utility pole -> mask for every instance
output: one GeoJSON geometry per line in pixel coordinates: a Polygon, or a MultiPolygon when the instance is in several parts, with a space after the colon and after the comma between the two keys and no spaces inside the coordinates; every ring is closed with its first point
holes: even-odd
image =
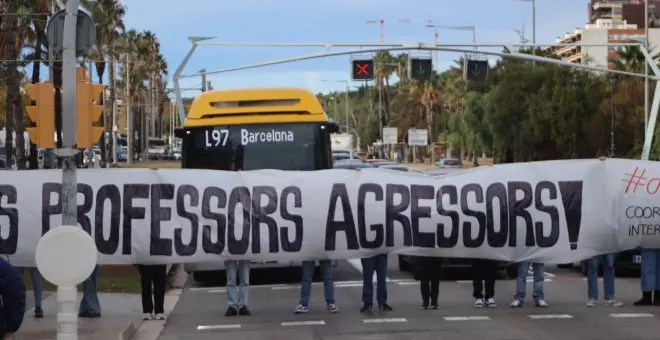
{"type": "Polygon", "coordinates": [[[207,90],[207,86],[206,73],[205,75],[206,69],[201,69],[199,72],[201,73],[202,85],[202,92],[206,92],[207,90]]]}
{"type": "Polygon", "coordinates": [[[127,128],[126,127],[127,134],[127,163],[132,165],[133,159],[133,141],[134,135],[132,129],[132,124],[133,116],[132,118],[131,108],[130,75],[130,63],[127,53],[126,58],[126,106],[126,110],[127,128]]]}
{"type": "MultiPolygon", "coordinates": [[[[112,151],[113,159],[113,164],[117,164],[117,135],[119,132],[117,125],[117,93],[116,84],[117,74],[113,74],[113,82],[111,85],[113,89],[114,97],[112,100],[113,104],[112,111],[112,143],[113,153],[112,151]]],[[[113,66],[112,68],[116,73],[117,69],[117,62],[113,57],[113,66]]]]}
{"type": "MultiPolygon", "coordinates": [[[[645,15],[644,26],[645,35],[644,46],[648,52],[649,46],[649,0],[645,0],[644,3],[644,17],[645,15]]],[[[649,79],[645,77],[644,82],[644,108],[645,126],[645,130],[648,125],[649,115],[649,79]]],[[[644,62],[645,70],[645,75],[649,75],[649,62],[644,62]]]]}

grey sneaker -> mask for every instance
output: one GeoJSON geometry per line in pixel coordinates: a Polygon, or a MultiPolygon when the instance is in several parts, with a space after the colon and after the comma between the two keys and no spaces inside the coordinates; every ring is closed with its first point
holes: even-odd
{"type": "Polygon", "coordinates": [[[338,313],[340,311],[338,307],[334,304],[328,304],[327,309],[329,312],[334,313],[338,313]]]}
{"type": "Polygon", "coordinates": [[[301,304],[297,305],[294,311],[295,314],[301,314],[310,312],[308,307],[301,304]]]}
{"type": "Polygon", "coordinates": [[[594,299],[590,299],[586,304],[585,306],[588,307],[595,307],[597,305],[597,301],[594,299]]]}
{"type": "Polygon", "coordinates": [[[546,308],[548,307],[548,303],[544,300],[543,299],[539,299],[539,300],[535,302],[535,306],[538,307],[542,308],[546,308]]]}
{"type": "Polygon", "coordinates": [[[608,300],[606,300],[605,303],[607,306],[616,307],[620,307],[624,305],[622,302],[612,299],[608,300]]]}

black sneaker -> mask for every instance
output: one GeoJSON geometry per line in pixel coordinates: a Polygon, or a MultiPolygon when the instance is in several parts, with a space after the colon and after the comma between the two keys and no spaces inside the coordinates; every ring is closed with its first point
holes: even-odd
{"type": "Polygon", "coordinates": [[[394,309],[391,306],[386,303],[379,305],[378,310],[381,311],[391,311],[394,309]]]}
{"type": "Polygon", "coordinates": [[[43,311],[41,307],[36,307],[34,313],[35,314],[35,318],[43,318],[44,314],[43,315],[43,311]]]}
{"type": "Polygon", "coordinates": [[[363,304],[362,309],[361,307],[360,312],[364,313],[369,312],[373,311],[372,310],[372,305],[370,304],[363,304]]]}
{"type": "Polygon", "coordinates": [[[238,311],[234,308],[233,307],[229,307],[226,312],[225,315],[227,317],[237,316],[238,315],[238,311]]]}
{"type": "Polygon", "coordinates": [[[425,310],[429,308],[428,304],[423,304],[420,308],[425,310]]]}
{"type": "Polygon", "coordinates": [[[243,306],[239,309],[238,313],[239,315],[244,316],[250,316],[251,314],[247,307],[246,306],[243,306]]]}

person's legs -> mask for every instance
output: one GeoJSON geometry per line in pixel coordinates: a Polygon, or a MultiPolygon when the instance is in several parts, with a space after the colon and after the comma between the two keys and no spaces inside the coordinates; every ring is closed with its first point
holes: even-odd
{"type": "Polygon", "coordinates": [[[387,303],[388,298],[387,293],[387,262],[388,258],[387,254],[380,254],[375,256],[375,268],[377,279],[377,299],[378,305],[380,310],[391,311],[392,307],[387,303]]]}
{"type": "Polygon", "coordinates": [[[361,259],[362,269],[362,277],[363,281],[362,294],[363,309],[367,309],[369,307],[373,305],[373,276],[375,269],[376,256],[361,259]]]}
{"type": "Polygon", "coordinates": [[[80,303],[79,310],[79,316],[82,317],[92,317],[92,318],[101,316],[101,309],[100,302],[98,296],[98,282],[100,271],[100,267],[97,265],[88,279],[83,282],[83,296],[80,303]]]}
{"type": "Polygon", "coordinates": [[[225,316],[233,316],[237,315],[238,311],[237,298],[238,300],[238,294],[236,282],[237,276],[237,272],[238,264],[236,260],[229,260],[225,261],[226,281],[227,281],[226,292],[226,296],[228,309],[225,316]]]}
{"type": "Polygon", "coordinates": [[[477,259],[472,261],[471,268],[471,272],[473,287],[473,297],[478,300],[483,299],[483,293],[484,265],[483,260],[477,259]]]}
{"type": "Polygon", "coordinates": [[[517,270],[516,285],[516,292],[514,297],[514,301],[511,304],[512,307],[518,307],[523,305],[526,294],[526,280],[528,271],[531,263],[527,261],[521,262],[517,265],[518,272],[517,270]]]}
{"type": "Polygon", "coordinates": [[[249,300],[249,286],[250,278],[249,261],[245,260],[237,260],[237,266],[240,283],[239,284],[239,298],[237,304],[239,308],[239,313],[242,315],[250,315],[250,314],[247,308],[249,300]]]}
{"type": "Polygon", "coordinates": [[[641,269],[641,278],[642,298],[633,304],[637,306],[647,306],[653,304],[653,293],[655,289],[657,262],[657,252],[654,250],[643,249],[641,253],[642,260],[641,269]]]}
{"type": "Polygon", "coordinates": [[[30,268],[30,272],[31,280],[33,286],[35,302],[35,309],[41,309],[42,305],[43,288],[42,283],[42,278],[40,273],[36,267],[32,267],[34,268],[30,268]]]}
{"type": "Polygon", "coordinates": [[[144,265],[139,265],[138,268],[140,276],[141,288],[141,292],[142,308],[145,318],[151,318],[151,315],[154,311],[154,307],[152,299],[152,280],[153,282],[151,267],[144,265]]]}
{"type": "Polygon", "coordinates": [[[319,261],[321,276],[323,282],[324,292],[324,296],[326,301],[326,305],[329,307],[336,305],[335,297],[334,292],[334,284],[332,276],[332,260],[322,260],[319,261]]]}
{"type": "Polygon", "coordinates": [[[154,314],[164,314],[164,302],[166,286],[167,269],[167,265],[153,265],[151,269],[152,273],[153,281],[153,286],[154,314]]]}
{"type": "Polygon", "coordinates": [[[302,275],[300,297],[299,303],[296,309],[296,313],[303,313],[308,311],[309,298],[310,296],[314,270],[315,261],[303,261],[302,266],[302,275]]]}
{"type": "Polygon", "coordinates": [[[420,280],[420,291],[422,298],[422,308],[428,308],[430,300],[430,289],[431,281],[429,277],[423,276],[420,280]]]}
{"type": "Polygon", "coordinates": [[[440,280],[440,276],[436,273],[431,277],[430,284],[430,295],[431,305],[434,309],[438,307],[439,287],[440,280]]]}
{"type": "Polygon", "coordinates": [[[532,268],[533,266],[533,297],[535,306],[540,307],[549,307],[544,297],[544,280],[545,282],[544,271],[545,267],[543,263],[533,263],[532,268]]]}
{"type": "Polygon", "coordinates": [[[587,306],[593,306],[598,299],[598,270],[602,257],[599,255],[587,260],[587,285],[588,297],[589,301],[587,306]]]}
{"type": "Polygon", "coordinates": [[[495,307],[494,297],[495,293],[495,282],[498,272],[497,262],[492,260],[486,260],[485,263],[484,277],[485,289],[485,303],[491,307],[495,307]]]}

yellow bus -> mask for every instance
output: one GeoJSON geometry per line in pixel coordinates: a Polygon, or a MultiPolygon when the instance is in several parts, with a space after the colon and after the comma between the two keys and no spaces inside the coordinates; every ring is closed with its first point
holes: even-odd
{"type": "MultiPolygon", "coordinates": [[[[339,131],[339,126],[329,120],[316,96],[307,90],[292,88],[262,88],[260,89],[244,89],[204,92],[193,101],[183,125],[176,132],[176,136],[182,139],[181,158],[182,168],[223,170],[227,171],[269,169],[312,171],[332,168],[331,134],[339,131]]],[[[210,272],[224,270],[224,262],[216,263],[193,263],[184,265],[185,272],[193,273],[194,280],[204,281],[210,272]]],[[[267,261],[251,264],[251,268],[297,267],[302,263],[267,261]]]]}

